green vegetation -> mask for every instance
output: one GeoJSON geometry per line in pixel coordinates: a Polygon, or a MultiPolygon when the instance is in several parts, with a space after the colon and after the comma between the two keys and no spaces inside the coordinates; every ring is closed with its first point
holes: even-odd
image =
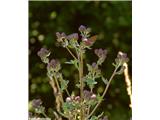
{"type": "MultiPolygon", "coordinates": [[[[108,54],[106,60],[102,66],[102,74],[106,77],[111,75],[114,68],[110,63],[114,61],[114,59],[117,55],[117,52],[121,50],[122,51],[128,54],[130,60],[129,65],[130,75],[131,77],[131,65],[132,55],[131,51],[132,43],[132,13],[131,9],[132,5],[131,2],[97,2],[99,1],[91,2],[50,2],[29,2],[29,100],[40,97],[48,111],[46,112],[51,115],[51,110],[54,106],[53,102],[54,100],[52,89],[48,83],[48,79],[46,74],[46,70],[44,65],[39,59],[37,55],[37,51],[42,47],[48,47],[52,53],[51,57],[55,57],[59,59],[61,63],[63,63],[68,60],[72,58],[65,49],[55,46],[59,46],[56,43],[56,37],[55,33],[58,31],[61,32],[65,31],[67,35],[68,33],[78,32],[77,28],[81,25],[85,25],[92,28],[92,33],[98,33],[97,41],[89,52],[86,51],[85,62],[90,63],[97,60],[96,59],[93,53],[94,53],[94,48],[102,48],[108,50],[108,54]],[[51,106],[52,108],[48,108],[51,106]]],[[[112,82],[107,94],[106,93],[105,99],[102,103],[97,111],[98,115],[100,111],[104,111],[104,114],[108,115],[110,120],[128,120],[131,115],[131,111],[129,107],[129,96],[127,95],[125,82],[123,76],[116,76],[112,82]]],[[[78,80],[78,74],[74,66],[71,67],[70,65],[62,64],[64,77],[71,80],[68,85],[69,92],[74,91],[78,94],[78,90],[75,86],[78,80]]],[[[101,94],[105,87],[103,81],[102,83],[98,83],[97,90],[101,94]]]]}

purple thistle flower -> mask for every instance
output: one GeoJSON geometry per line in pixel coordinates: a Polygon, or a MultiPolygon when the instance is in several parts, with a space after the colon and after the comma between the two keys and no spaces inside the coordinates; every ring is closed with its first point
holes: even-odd
{"type": "Polygon", "coordinates": [[[37,55],[41,58],[49,56],[49,52],[50,53],[46,48],[41,48],[40,51],[38,51],[37,55]]]}
{"type": "Polygon", "coordinates": [[[60,69],[60,62],[57,60],[53,59],[48,63],[47,68],[48,70],[52,70],[57,71],[60,69]]]}
{"type": "Polygon", "coordinates": [[[96,55],[100,58],[102,57],[106,57],[107,53],[107,50],[104,50],[100,48],[101,49],[95,49],[95,51],[94,51],[96,55]]]}
{"type": "Polygon", "coordinates": [[[118,52],[117,57],[115,60],[117,64],[118,63],[120,62],[122,64],[129,61],[129,58],[128,58],[126,53],[120,52],[118,52]]]}
{"type": "Polygon", "coordinates": [[[79,30],[80,32],[84,32],[86,29],[87,28],[83,25],[80,25],[79,30]]]}
{"type": "Polygon", "coordinates": [[[69,40],[73,40],[71,39],[78,40],[78,34],[76,33],[74,33],[67,36],[68,41],[69,40]]]}
{"type": "Polygon", "coordinates": [[[95,53],[99,58],[99,59],[97,64],[100,65],[103,63],[106,58],[107,52],[107,50],[104,50],[100,48],[101,49],[95,49],[94,53],[95,51],[95,53]]]}
{"type": "Polygon", "coordinates": [[[118,52],[117,58],[122,59],[123,59],[127,58],[127,54],[122,52],[118,52]]]}
{"type": "Polygon", "coordinates": [[[49,61],[49,59],[47,58],[50,54],[50,52],[45,48],[41,48],[37,53],[37,54],[41,59],[44,63],[48,63],[49,61]]]}
{"type": "Polygon", "coordinates": [[[91,28],[87,28],[83,25],[80,25],[79,29],[77,29],[81,32],[85,33],[85,35],[91,32],[91,28]]]}
{"type": "Polygon", "coordinates": [[[64,42],[64,38],[65,40],[67,36],[66,35],[63,31],[63,33],[56,32],[57,40],[59,42],[64,42]]]}

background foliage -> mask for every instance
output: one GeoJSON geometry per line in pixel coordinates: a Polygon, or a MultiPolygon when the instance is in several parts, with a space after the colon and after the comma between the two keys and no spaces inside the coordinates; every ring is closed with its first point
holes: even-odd
{"type": "MultiPolygon", "coordinates": [[[[57,31],[62,32],[69,34],[74,32],[78,32],[78,27],[81,25],[85,25],[92,28],[93,35],[98,33],[98,38],[97,42],[93,45],[93,49],[88,51],[86,55],[86,62],[91,63],[97,60],[94,54],[94,48],[107,48],[108,52],[107,60],[103,63],[102,70],[105,77],[109,78],[114,68],[112,65],[116,56],[118,51],[122,51],[127,53],[130,59],[129,64],[130,76],[132,76],[131,72],[132,64],[132,27],[132,2],[109,2],[91,1],[81,2],[49,1],[45,2],[41,1],[37,2],[31,1],[29,3],[29,100],[36,98],[41,98],[43,101],[45,107],[47,108],[47,111],[50,115],[51,109],[50,107],[54,108],[54,99],[53,95],[52,90],[48,83],[48,79],[46,73],[46,68],[37,55],[37,51],[42,47],[48,47],[52,53],[52,57],[57,58],[62,62],[63,71],[62,71],[66,79],[70,80],[69,87],[69,91],[74,91],[78,92],[75,84],[78,79],[78,73],[73,66],[65,65],[64,62],[72,58],[69,54],[65,49],[61,47],[57,47],[56,42],[56,36],[55,34],[57,31]]],[[[131,115],[131,111],[129,107],[129,98],[126,91],[126,87],[123,74],[114,78],[105,99],[96,112],[104,111],[107,116],[109,116],[110,120],[128,120],[131,115]]],[[[101,93],[104,88],[104,84],[100,82],[94,90],[101,93]]]]}

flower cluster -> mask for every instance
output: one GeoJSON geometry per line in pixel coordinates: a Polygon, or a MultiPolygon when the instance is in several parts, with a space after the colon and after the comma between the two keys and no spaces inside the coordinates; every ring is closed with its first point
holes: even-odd
{"type": "Polygon", "coordinates": [[[64,47],[68,46],[68,43],[66,34],[64,32],[62,33],[57,32],[56,35],[57,37],[57,41],[64,47]]]}
{"type": "Polygon", "coordinates": [[[95,49],[95,51],[94,51],[96,55],[97,55],[99,59],[97,63],[99,65],[100,65],[105,61],[107,53],[107,50],[104,50],[100,48],[101,49],[95,49]]]}
{"type": "Polygon", "coordinates": [[[87,37],[91,36],[88,34],[91,32],[91,28],[86,28],[86,27],[82,25],[79,27],[79,31],[80,31],[82,36],[87,38],[87,37]]]}
{"type": "Polygon", "coordinates": [[[101,49],[95,49],[95,53],[99,58],[102,57],[106,57],[107,51],[108,50],[104,50],[100,48],[101,49]]]}
{"type": "MultiPolygon", "coordinates": [[[[80,105],[81,98],[80,96],[76,96],[72,95],[72,96],[67,97],[64,104],[63,105],[63,110],[65,115],[70,115],[70,118],[77,116],[78,117],[80,117],[80,115],[81,103],[80,105]]],[[[96,104],[98,100],[97,101],[97,97],[96,94],[94,94],[91,92],[87,90],[84,90],[83,93],[84,95],[83,100],[84,98],[83,103],[84,109],[84,113],[87,114],[88,108],[90,106],[92,106],[96,104]]],[[[76,120],[74,118],[72,119],[76,120]]]]}
{"type": "Polygon", "coordinates": [[[70,48],[74,48],[79,47],[78,39],[79,39],[78,33],[74,33],[69,35],[68,34],[67,38],[69,42],[69,46],[70,48]]]}
{"type": "Polygon", "coordinates": [[[78,40],[78,33],[74,33],[67,36],[68,41],[69,40],[73,40],[72,39],[76,41],[78,40]]]}
{"type": "Polygon", "coordinates": [[[60,62],[56,59],[52,59],[49,63],[49,58],[48,58],[50,54],[50,53],[46,48],[42,48],[38,51],[37,55],[41,58],[42,62],[47,63],[47,65],[48,75],[52,77],[54,73],[57,73],[61,68],[60,62]]]}
{"type": "Polygon", "coordinates": [[[69,117],[71,118],[75,116],[79,116],[80,112],[80,106],[81,108],[80,103],[80,96],[76,96],[72,95],[72,96],[66,98],[66,102],[64,102],[63,106],[62,106],[64,114],[67,116],[71,116],[69,117]]]}
{"type": "MultiPolygon", "coordinates": [[[[96,94],[93,93],[87,90],[84,90],[83,92],[84,96],[84,100],[87,101],[92,100],[96,100],[96,94]]],[[[70,96],[72,97],[67,97],[66,100],[66,102],[70,102],[74,103],[78,102],[79,103],[81,98],[79,97],[81,96],[70,96]]]]}
{"type": "Polygon", "coordinates": [[[79,48],[77,47],[81,48],[80,47],[84,49],[84,48],[88,48],[93,45],[93,44],[95,41],[97,37],[98,36],[94,36],[90,37],[90,35],[91,29],[89,28],[84,27],[86,26],[81,25],[79,28],[79,30],[81,34],[79,36],[78,33],[73,33],[69,35],[66,35],[64,32],[62,33],[57,32],[56,34],[57,38],[57,42],[61,44],[62,46],[66,48],[66,47],[73,48],[79,48]],[[79,38],[81,38],[80,43],[78,41],[79,38]],[[80,36],[82,37],[79,37],[80,36]]]}
{"type": "Polygon", "coordinates": [[[57,32],[56,34],[57,38],[58,43],[59,42],[63,42],[66,38],[67,37],[65,33],[64,32],[62,33],[57,32]]]}
{"type": "Polygon", "coordinates": [[[45,48],[41,48],[39,52],[38,50],[37,56],[38,55],[44,63],[48,63],[49,61],[49,59],[47,58],[50,54],[50,52],[45,48]]]}
{"type": "Polygon", "coordinates": [[[57,59],[53,59],[48,63],[47,67],[48,71],[57,72],[61,69],[60,63],[57,59]]]}
{"type": "Polygon", "coordinates": [[[117,57],[115,60],[116,64],[117,65],[122,66],[123,64],[128,62],[129,60],[126,53],[120,52],[118,52],[117,57]]]}

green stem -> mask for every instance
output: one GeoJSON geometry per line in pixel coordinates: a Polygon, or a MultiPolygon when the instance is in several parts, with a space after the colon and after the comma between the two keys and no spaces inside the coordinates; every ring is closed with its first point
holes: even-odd
{"type": "Polygon", "coordinates": [[[81,115],[81,120],[85,120],[83,119],[84,115],[83,104],[83,86],[84,88],[83,83],[83,79],[82,81],[83,73],[83,55],[82,51],[80,51],[79,64],[79,72],[80,86],[80,93],[81,101],[80,99],[81,108],[81,112],[80,117],[81,115]]]}
{"type": "Polygon", "coordinates": [[[66,88],[65,90],[66,92],[69,97],[71,96],[69,93],[69,92],[66,88]]]}
{"type": "MultiPolygon", "coordinates": [[[[115,69],[110,78],[107,85],[106,86],[106,87],[102,95],[102,97],[103,99],[107,91],[112,80],[115,75],[118,68],[119,68],[119,64],[115,69]]],[[[99,104],[97,104],[89,115],[88,117],[89,119],[96,110],[100,104],[102,100],[97,103],[99,104]]]]}
{"type": "Polygon", "coordinates": [[[68,47],[66,47],[66,48],[73,58],[77,60],[77,59],[73,53],[72,53],[68,47]]]}
{"type": "MultiPolygon", "coordinates": [[[[88,108],[87,112],[87,116],[88,116],[90,111],[91,105],[89,105],[88,108]]],[[[92,93],[93,92],[93,88],[91,88],[90,92],[92,93]]]]}

